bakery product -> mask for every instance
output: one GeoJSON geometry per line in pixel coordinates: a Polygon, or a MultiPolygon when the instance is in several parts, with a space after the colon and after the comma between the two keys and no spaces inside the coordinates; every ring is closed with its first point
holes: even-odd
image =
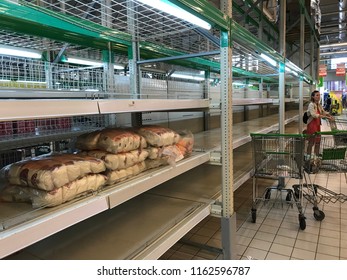
{"type": "Polygon", "coordinates": [[[136,133],[130,130],[122,129],[114,128],[116,129],[106,129],[101,131],[100,135],[98,139],[97,148],[114,154],[131,151],[133,150],[145,148],[147,145],[146,141],[143,137],[136,133]]]}
{"type": "Polygon", "coordinates": [[[116,154],[110,153],[103,151],[99,150],[87,151],[80,153],[87,155],[98,158],[104,161],[105,163],[106,168],[110,170],[118,170],[122,169],[127,168],[145,160],[148,156],[149,152],[145,149],[136,149],[138,150],[133,150],[128,152],[124,152],[116,154]]]}
{"type": "Polygon", "coordinates": [[[160,147],[170,145],[172,145],[178,142],[180,137],[178,133],[173,130],[172,129],[159,126],[151,125],[146,125],[148,126],[143,126],[135,129],[134,131],[144,137],[149,145],[156,147],[160,147]]]}
{"type": "Polygon", "coordinates": [[[33,208],[46,207],[51,207],[56,206],[73,199],[89,193],[94,192],[98,190],[105,184],[107,177],[101,174],[91,174],[83,177],[67,184],[63,186],[50,191],[46,191],[14,185],[9,185],[3,189],[0,195],[1,201],[8,202],[31,202],[33,207],[33,208]]]}
{"type": "Polygon", "coordinates": [[[106,183],[107,185],[111,185],[117,183],[134,176],[137,175],[146,169],[146,166],[144,161],[136,164],[127,168],[119,170],[111,171],[110,170],[105,173],[107,177],[108,178],[106,183]]]}
{"type": "Polygon", "coordinates": [[[106,169],[105,163],[101,160],[93,157],[71,154],[58,154],[56,155],[44,156],[17,162],[6,167],[5,174],[6,179],[10,184],[17,185],[26,186],[43,190],[48,191],[58,188],[71,182],[88,174],[99,173],[105,171],[106,169]]]}

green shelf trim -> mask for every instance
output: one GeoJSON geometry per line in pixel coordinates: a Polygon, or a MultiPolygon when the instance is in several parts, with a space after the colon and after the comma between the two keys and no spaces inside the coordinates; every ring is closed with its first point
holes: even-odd
{"type": "Polygon", "coordinates": [[[43,37],[50,38],[55,40],[73,43],[80,45],[91,46],[100,49],[107,49],[108,42],[112,42],[115,48],[123,49],[129,42],[125,35],[113,30],[94,24],[84,25],[91,22],[81,20],[83,24],[76,25],[76,18],[74,24],[71,18],[67,21],[67,16],[62,20],[62,15],[42,8],[38,9],[2,0],[0,3],[0,23],[2,28],[22,33],[43,37]]]}

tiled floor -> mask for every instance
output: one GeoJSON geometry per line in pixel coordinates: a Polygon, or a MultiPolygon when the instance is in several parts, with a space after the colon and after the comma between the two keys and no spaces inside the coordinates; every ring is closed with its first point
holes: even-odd
{"type": "MultiPolygon", "coordinates": [[[[241,215],[237,215],[237,259],[278,260],[332,260],[347,259],[347,203],[320,202],[319,207],[325,214],[325,219],[321,222],[316,220],[313,215],[312,205],[305,198],[302,204],[305,208],[306,224],[306,230],[301,230],[299,225],[297,208],[289,206],[285,201],[282,208],[282,203],[274,203],[260,204],[257,211],[257,222],[252,224],[249,212],[250,200],[238,208],[241,215]]],[[[215,217],[209,217],[204,220],[160,258],[163,259],[223,259],[220,251],[221,242],[220,219],[215,217]]],[[[347,185],[345,174],[320,173],[312,176],[313,183],[329,189],[338,194],[347,194],[347,185]]],[[[297,182],[293,178],[286,183],[288,187],[297,182]]],[[[235,198],[236,202],[240,194],[236,193],[235,198]]],[[[251,181],[246,184],[251,185],[251,181]]],[[[347,197],[339,196],[346,199],[347,197]]]]}

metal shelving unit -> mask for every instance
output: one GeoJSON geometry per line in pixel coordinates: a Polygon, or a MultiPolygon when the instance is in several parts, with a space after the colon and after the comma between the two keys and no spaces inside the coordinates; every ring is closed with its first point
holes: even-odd
{"type": "MultiPolygon", "coordinates": [[[[194,226],[211,212],[211,206],[223,191],[223,204],[221,212],[228,237],[236,230],[229,221],[234,215],[231,203],[233,191],[245,177],[233,181],[232,162],[228,158],[233,149],[250,141],[249,132],[233,135],[233,141],[228,143],[231,132],[231,107],[273,104],[276,100],[272,98],[253,97],[231,100],[232,85],[228,70],[232,62],[232,80],[247,80],[278,85],[278,67],[270,64],[261,54],[267,51],[270,58],[278,62],[284,59],[273,50],[261,43],[249,32],[232,20],[225,7],[220,10],[206,1],[185,0],[171,1],[191,12],[197,14],[212,24],[212,29],[208,32],[177,18],[158,11],[138,1],[118,0],[94,0],[36,1],[2,1],[0,16],[2,44],[45,51],[45,61],[11,60],[4,56],[2,61],[1,86],[6,89],[0,91],[0,121],[15,121],[99,115],[111,119],[114,114],[131,114],[132,121],[137,113],[166,112],[207,112],[211,109],[211,99],[209,87],[213,84],[220,89],[219,103],[223,126],[217,131],[211,131],[218,144],[199,145],[198,133],[195,154],[174,166],[169,166],[141,174],[135,178],[108,188],[97,194],[51,209],[30,210],[28,205],[1,205],[0,213],[10,213],[10,218],[3,219],[0,235],[0,257],[4,257],[33,244],[32,256],[47,258],[67,258],[63,250],[56,254],[39,249],[51,246],[57,236],[67,236],[91,224],[105,231],[111,230],[114,237],[128,227],[108,229],[101,216],[116,222],[131,221],[136,224],[139,212],[133,207],[144,200],[149,213],[159,213],[162,205],[172,205],[173,211],[168,217],[160,217],[159,223],[149,228],[140,243],[134,243],[134,240],[110,239],[114,246],[120,246],[119,255],[100,255],[100,258],[157,258],[194,226]],[[222,173],[217,181],[205,190],[197,189],[195,184],[189,184],[193,188],[186,191],[195,194],[188,199],[173,191],[174,197],[161,193],[161,189],[199,168],[214,159],[214,153],[219,153],[218,160],[222,167],[211,166],[207,168],[222,173]],[[77,55],[102,62],[100,66],[85,67],[66,64],[66,59],[77,55]],[[188,71],[192,76],[188,90],[184,78],[175,78],[173,74],[188,71]],[[204,72],[202,81],[193,79],[201,76],[200,70],[204,72]],[[122,69],[114,70],[116,64],[122,65],[122,69]],[[129,216],[121,214],[123,209],[129,212],[129,216]],[[233,41],[232,55],[230,45],[231,37],[233,41]],[[27,77],[24,83],[19,82],[23,77],[27,77]],[[37,81],[44,82],[38,86],[37,81]],[[164,184],[160,189],[155,187],[164,184]]],[[[54,134],[29,136],[19,139],[6,137],[0,150],[15,148],[23,143],[40,143],[75,137],[83,131],[68,129],[54,134]]],[[[288,61],[293,70],[287,72],[288,79],[296,79],[298,74],[309,81],[311,77],[288,61]]],[[[82,258],[75,245],[63,244],[71,258],[82,258]]],[[[263,128],[258,122],[253,128],[263,132],[277,129],[276,121],[269,127],[266,118],[263,128]]],[[[223,248],[226,258],[231,258],[233,245],[227,241],[223,248]]],[[[294,112],[286,121],[298,119],[294,112]]],[[[89,250],[84,257],[94,258],[89,250]]],[[[85,127],[86,131],[97,127],[85,127]]],[[[96,250],[92,242],[90,250],[96,250]]]]}

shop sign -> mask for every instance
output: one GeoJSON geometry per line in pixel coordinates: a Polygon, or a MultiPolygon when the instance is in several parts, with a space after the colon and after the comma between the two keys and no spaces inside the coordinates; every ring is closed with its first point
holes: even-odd
{"type": "Polygon", "coordinates": [[[336,72],[336,76],[345,76],[345,63],[339,63],[338,65],[337,63],[336,72]]]}
{"type": "Polygon", "coordinates": [[[319,65],[319,75],[320,77],[324,77],[327,76],[327,66],[323,64],[321,65],[319,65]]]}

